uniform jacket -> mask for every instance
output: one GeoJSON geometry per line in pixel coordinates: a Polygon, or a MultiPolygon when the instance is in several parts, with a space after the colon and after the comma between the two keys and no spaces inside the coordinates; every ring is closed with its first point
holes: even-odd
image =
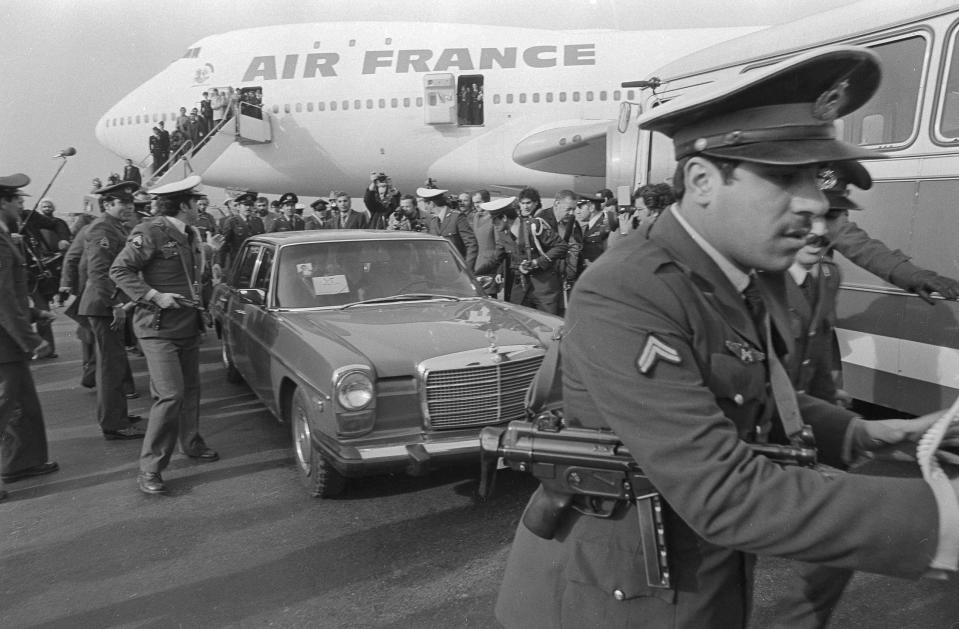
{"type": "Polygon", "coordinates": [[[854,222],[845,220],[840,223],[836,233],[829,235],[834,248],[855,264],[904,290],[911,291],[915,288],[910,280],[914,274],[922,270],[910,262],[910,258],[900,250],[891,250],[881,241],[872,238],[854,222]]]}
{"type": "Polygon", "coordinates": [[[141,178],[142,178],[140,170],[137,166],[133,165],[128,165],[124,167],[123,176],[123,181],[131,181],[137,184],[141,184],[141,178]]]}
{"type": "Polygon", "coordinates": [[[836,300],[840,282],[840,275],[837,264],[825,258],[818,265],[818,275],[807,275],[808,288],[806,292],[789,277],[786,282],[786,296],[789,309],[791,329],[795,345],[795,358],[788,367],[790,377],[797,391],[803,391],[814,397],[834,403],[836,399],[836,384],[832,376],[836,360],[834,353],[834,335],[836,300]]]}
{"type": "MultiPolygon", "coordinates": [[[[921,479],[880,478],[780,465],[750,453],[743,440],[761,439],[770,420],[764,361],[754,360],[760,341],[739,293],[670,213],[662,215],[647,239],[628,238],[602,256],[577,282],[567,314],[562,350],[564,406],[570,424],[614,430],[663,496],[672,590],[647,587],[637,515],[632,507],[621,508],[608,520],[573,513],[563,519],[554,540],[541,540],[519,525],[495,611],[507,628],[586,627],[744,628],[748,619],[754,552],[913,578],[924,573],[937,546],[938,512],[932,493],[921,479]]],[[[837,464],[851,413],[804,395],[798,396],[803,419],[814,427],[823,462],[837,464]]],[[[793,350],[784,298],[783,273],[763,274],[761,286],[776,333],[775,343],[788,361],[793,350]]]]}
{"type": "Polygon", "coordinates": [[[224,243],[219,252],[221,260],[221,265],[226,260],[228,255],[238,252],[244,241],[251,236],[265,233],[262,220],[257,216],[251,215],[249,219],[245,219],[241,216],[231,216],[226,218],[221,228],[221,232],[224,237],[224,243]]]}
{"type": "Polygon", "coordinates": [[[86,283],[86,264],[82,265],[83,270],[81,274],[81,264],[83,257],[85,242],[85,236],[89,230],[90,225],[85,225],[75,235],[73,241],[64,256],[63,265],[61,275],[61,286],[69,287],[71,291],[74,295],[79,295],[86,283]]]}
{"type": "Polygon", "coordinates": [[[288,219],[282,215],[278,216],[274,221],[269,231],[272,232],[297,231],[301,231],[305,229],[304,218],[294,214],[293,216],[288,219]]]}
{"type": "Polygon", "coordinates": [[[350,210],[344,219],[339,211],[334,211],[334,223],[336,229],[367,229],[369,224],[367,216],[363,213],[350,210]]]}
{"type": "Polygon", "coordinates": [[[126,295],[119,290],[110,276],[110,267],[119,252],[123,249],[128,233],[122,221],[104,212],[100,217],[91,223],[84,238],[83,253],[86,269],[86,281],[81,295],[78,310],[79,315],[111,317],[113,313],[111,307],[127,302],[126,295]]]}
{"type": "MultiPolygon", "coordinates": [[[[157,217],[143,222],[135,227],[110,269],[110,276],[131,299],[141,301],[151,289],[166,293],[177,293],[188,298],[199,299],[199,282],[203,269],[203,261],[198,237],[191,238],[179,231],[166,217],[157,217]]],[[[195,309],[187,307],[164,309],[161,314],[159,330],[154,328],[155,313],[146,307],[138,306],[135,311],[132,327],[139,338],[187,338],[198,334],[200,330],[198,313],[195,309]]]]}
{"type": "Polygon", "coordinates": [[[42,341],[31,326],[31,315],[28,298],[29,292],[26,262],[7,230],[0,230],[0,292],[4,297],[0,302],[0,363],[26,361],[32,357],[33,351],[42,341]]]}
{"type": "Polygon", "coordinates": [[[591,227],[587,222],[582,228],[582,250],[581,255],[583,259],[584,263],[591,263],[597,259],[606,249],[608,239],[612,230],[611,222],[610,211],[604,209],[600,216],[591,227]]]}
{"type": "Polygon", "coordinates": [[[195,226],[200,232],[201,236],[205,241],[207,234],[217,234],[217,228],[216,221],[214,218],[209,212],[198,213],[197,221],[195,226]]]}
{"type": "MultiPolygon", "coordinates": [[[[478,265],[494,254],[496,245],[495,225],[491,216],[486,211],[477,211],[472,214],[470,218],[471,227],[477,242],[477,256],[473,271],[478,273],[478,265]]],[[[494,269],[486,273],[495,273],[494,269]]]]}
{"type": "Polygon", "coordinates": [[[429,230],[431,234],[442,236],[451,242],[465,260],[469,270],[474,269],[478,253],[478,247],[476,237],[466,215],[456,210],[448,209],[442,221],[434,216],[429,220],[429,230]]]}

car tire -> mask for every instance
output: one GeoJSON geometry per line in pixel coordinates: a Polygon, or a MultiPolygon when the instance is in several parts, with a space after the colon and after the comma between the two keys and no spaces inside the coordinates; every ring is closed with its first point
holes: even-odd
{"type": "Polygon", "coordinates": [[[242,382],[242,376],[236,368],[233,362],[228,349],[225,335],[221,340],[221,358],[227,382],[236,384],[242,382]]]}
{"type": "Polygon", "coordinates": [[[309,403],[303,389],[297,389],[294,394],[290,414],[290,420],[293,442],[294,456],[300,477],[311,496],[321,498],[332,498],[341,494],[345,488],[346,478],[337,471],[326,457],[314,446],[308,415],[309,403]]]}

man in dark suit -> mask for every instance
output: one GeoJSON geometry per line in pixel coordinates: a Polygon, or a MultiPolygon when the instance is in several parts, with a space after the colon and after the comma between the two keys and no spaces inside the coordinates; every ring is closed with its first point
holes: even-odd
{"type": "Polygon", "coordinates": [[[91,224],[84,237],[83,261],[86,271],[86,282],[79,299],[78,314],[84,316],[92,329],[96,344],[96,359],[97,421],[105,440],[143,439],[144,431],[133,424],[141,418],[129,415],[127,400],[128,383],[132,378],[124,341],[126,311],[123,307],[128,300],[109,275],[110,267],[118,253],[123,249],[129,230],[126,224],[133,214],[133,196],[139,186],[131,182],[123,182],[98,190],[104,210],[100,218],[91,224]]]}
{"type": "Polygon", "coordinates": [[[866,421],[851,412],[792,390],[784,369],[795,353],[784,294],[785,271],[806,241],[813,220],[828,208],[815,177],[820,162],[876,156],[872,152],[836,139],[835,119],[855,111],[875,94],[880,74],[878,55],[864,48],[831,46],[675,97],[640,117],[639,128],[665,134],[673,140],[677,165],[674,181],[678,203],[661,215],[646,238],[626,238],[587,269],[574,287],[562,341],[563,401],[566,425],[616,433],[661,498],[665,542],[647,565],[636,505],[618,500],[605,520],[572,508],[560,517],[553,540],[539,538],[523,525],[518,528],[495,612],[505,627],[655,627],[727,629],[747,626],[756,553],[911,578],[957,569],[959,542],[952,534],[959,524],[958,481],[934,489],[922,479],[871,477],[782,464],[752,451],[750,443],[789,443],[803,423],[812,425],[821,462],[843,468],[854,456],[888,444],[918,440],[938,417],[866,421]],[[667,566],[668,579],[648,579],[644,566],[667,566]]]}
{"type": "MultiPolygon", "coordinates": [[[[5,296],[0,302],[0,478],[7,483],[33,476],[48,474],[58,470],[58,463],[48,460],[48,449],[42,410],[28,362],[36,353],[44,350],[47,343],[31,329],[32,314],[28,302],[28,283],[25,260],[11,233],[11,227],[16,225],[23,210],[22,188],[29,184],[30,180],[25,174],[16,174],[0,178],[0,292],[5,296]]],[[[0,488],[0,500],[7,498],[7,492],[0,488]]]]}
{"type": "Polygon", "coordinates": [[[204,261],[197,232],[193,226],[197,217],[196,201],[203,195],[195,189],[201,182],[200,176],[194,176],[149,190],[156,197],[159,216],[143,221],[133,229],[125,245],[110,267],[110,276],[122,290],[140,305],[135,310],[133,326],[148,364],[154,396],[140,458],[138,488],[148,494],[166,493],[166,487],[161,475],[177,447],[187,456],[204,461],[216,461],[219,453],[207,446],[199,431],[199,342],[203,321],[200,310],[200,279],[203,273],[204,261]]]}
{"type": "Polygon", "coordinates": [[[446,190],[420,188],[416,191],[418,196],[424,199],[426,208],[431,216],[429,223],[429,233],[442,236],[451,242],[466,262],[468,269],[472,272],[475,265],[478,253],[478,246],[476,237],[466,215],[458,210],[449,208],[446,196],[446,190]]]}
{"type": "Polygon", "coordinates": [[[334,225],[335,223],[335,229],[367,229],[369,225],[369,219],[365,214],[352,210],[351,203],[351,198],[347,193],[340,191],[332,194],[336,208],[334,225]]]}
{"type": "Polygon", "coordinates": [[[122,176],[122,180],[126,182],[130,182],[134,183],[138,186],[140,186],[142,182],[142,176],[139,168],[133,164],[132,159],[127,159],[122,176]]]}

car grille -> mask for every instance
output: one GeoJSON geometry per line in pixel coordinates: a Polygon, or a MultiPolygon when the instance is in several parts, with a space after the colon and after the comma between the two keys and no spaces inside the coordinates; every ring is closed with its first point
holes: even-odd
{"type": "Polygon", "coordinates": [[[484,426],[524,418],[526,392],[543,358],[542,355],[530,358],[491,365],[427,372],[425,383],[427,417],[427,428],[442,430],[484,426]]]}

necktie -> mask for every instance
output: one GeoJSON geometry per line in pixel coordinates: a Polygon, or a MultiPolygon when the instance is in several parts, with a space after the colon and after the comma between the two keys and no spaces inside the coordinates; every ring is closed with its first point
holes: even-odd
{"type": "Polygon", "coordinates": [[[743,297],[757,333],[760,338],[764,338],[764,321],[766,313],[766,309],[754,276],[751,276],[748,285],[743,291],[743,297]]]}

